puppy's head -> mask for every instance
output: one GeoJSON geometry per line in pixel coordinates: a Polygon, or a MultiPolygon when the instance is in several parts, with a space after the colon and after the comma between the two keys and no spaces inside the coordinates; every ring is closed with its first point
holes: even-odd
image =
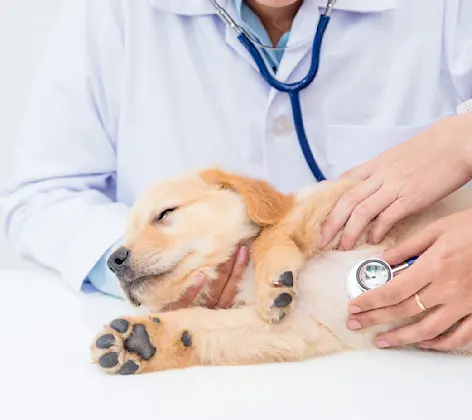
{"type": "Polygon", "coordinates": [[[130,213],[124,245],[112,254],[108,262],[110,268],[116,275],[125,294],[131,303],[137,306],[143,305],[152,310],[159,310],[172,303],[178,301],[188,288],[198,272],[204,273],[208,281],[199,298],[209,291],[209,283],[216,278],[218,266],[229,259],[239,243],[249,245],[263,227],[275,224],[288,212],[292,203],[291,198],[278,192],[265,182],[216,170],[207,170],[153,185],[137,200],[130,213]]]}

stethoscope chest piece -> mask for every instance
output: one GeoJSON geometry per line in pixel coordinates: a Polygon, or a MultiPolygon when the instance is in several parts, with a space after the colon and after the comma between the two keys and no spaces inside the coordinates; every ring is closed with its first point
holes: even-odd
{"type": "Polygon", "coordinates": [[[391,266],[381,259],[375,258],[370,258],[359,261],[350,271],[347,277],[346,284],[348,294],[351,299],[353,299],[357,297],[367,290],[371,290],[386,284],[393,278],[393,272],[391,266]]]}
{"type": "Polygon", "coordinates": [[[366,291],[377,288],[386,284],[395,276],[413,264],[419,257],[415,256],[398,265],[392,267],[385,261],[379,258],[369,258],[359,261],[348,273],[346,281],[346,286],[349,297],[353,299],[357,297],[366,291]]]}

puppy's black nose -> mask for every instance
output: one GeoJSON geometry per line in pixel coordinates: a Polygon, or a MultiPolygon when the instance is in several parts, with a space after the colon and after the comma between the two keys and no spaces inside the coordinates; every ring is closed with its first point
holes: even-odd
{"type": "Polygon", "coordinates": [[[130,255],[130,251],[124,247],[120,247],[111,255],[107,261],[107,264],[110,270],[118,276],[124,275],[126,271],[129,267],[130,255]]]}

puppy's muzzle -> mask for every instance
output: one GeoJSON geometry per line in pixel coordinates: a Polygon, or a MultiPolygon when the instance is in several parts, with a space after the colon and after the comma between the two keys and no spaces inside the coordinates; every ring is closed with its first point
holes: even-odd
{"type": "Polygon", "coordinates": [[[122,279],[129,276],[131,269],[131,263],[130,265],[131,258],[131,254],[130,250],[124,247],[121,247],[114,251],[107,261],[107,264],[110,270],[120,279],[122,279]]]}

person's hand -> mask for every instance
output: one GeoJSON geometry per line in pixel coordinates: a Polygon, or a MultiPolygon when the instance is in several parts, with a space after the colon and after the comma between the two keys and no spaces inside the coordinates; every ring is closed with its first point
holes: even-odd
{"type": "MultiPolygon", "coordinates": [[[[218,268],[219,278],[212,283],[211,297],[204,303],[206,307],[212,309],[228,309],[233,305],[239,283],[249,262],[249,249],[243,246],[237,248],[231,259],[218,268]]],[[[164,309],[167,311],[181,309],[189,306],[198,294],[206,280],[204,274],[199,274],[196,280],[196,285],[188,289],[183,297],[179,301],[169,305],[164,309]]]]}
{"type": "Polygon", "coordinates": [[[360,184],[345,194],[338,202],[323,225],[319,245],[323,247],[331,241],[344,226],[339,247],[344,250],[352,249],[360,235],[371,221],[375,219],[368,242],[375,244],[379,243],[396,222],[433,204],[467,183],[472,177],[471,151],[472,123],[472,114],[445,118],[411,139],[383,153],[376,158],[345,173],[340,176],[360,180],[360,184]]]}
{"type": "Polygon", "coordinates": [[[379,348],[396,347],[419,343],[420,348],[444,351],[461,348],[472,341],[472,232],[470,228],[472,220],[472,210],[466,210],[435,222],[424,230],[405,241],[385,251],[383,257],[390,265],[396,265],[412,257],[420,255],[416,262],[385,285],[367,292],[350,302],[348,309],[351,314],[346,322],[349,329],[356,330],[378,324],[383,324],[412,317],[423,312],[422,305],[426,308],[426,316],[420,321],[394,331],[379,335],[375,342],[379,348]],[[457,327],[445,333],[457,324],[457,327]]]}

